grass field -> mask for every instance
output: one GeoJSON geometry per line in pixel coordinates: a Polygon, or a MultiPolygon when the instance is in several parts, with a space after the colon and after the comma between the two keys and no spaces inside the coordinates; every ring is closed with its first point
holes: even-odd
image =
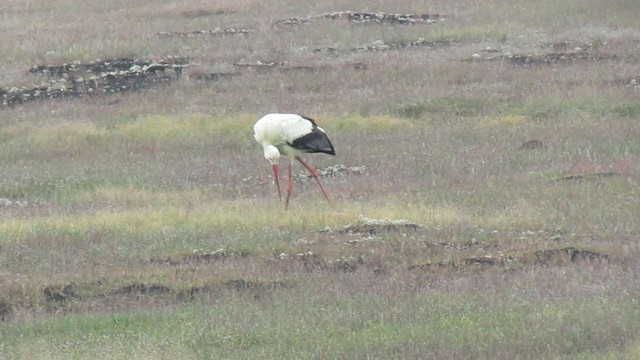
{"type": "MultiPolygon", "coordinates": [[[[0,358],[7,359],[305,359],[640,359],[640,86],[640,9],[634,0],[448,1],[196,1],[8,1],[0,5],[0,195],[0,358]],[[288,212],[278,200],[269,165],[252,135],[253,122],[268,112],[295,112],[315,118],[331,137],[338,156],[308,156],[320,170],[340,164],[361,170],[337,172],[323,179],[334,205],[327,204],[313,182],[298,178],[288,212]],[[36,74],[33,66],[125,58],[159,61],[188,57],[184,70],[165,70],[167,82],[142,84],[138,90],[101,94],[96,90],[59,98],[7,102],[16,92],[41,86],[40,94],[72,84],[88,86],[75,75],[36,74]],[[437,15],[430,23],[354,22],[336,11],[437,15]]],[[[105,84],[120,75],[95,74],[105,84]]]]}

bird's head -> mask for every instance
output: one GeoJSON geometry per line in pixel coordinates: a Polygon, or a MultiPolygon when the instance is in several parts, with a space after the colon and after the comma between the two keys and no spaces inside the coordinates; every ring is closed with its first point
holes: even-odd
{"type": "Polygon", "coordinates": [[[272,165],[277,164],[279,160],[281,155],[279,151],[276,146],[270,145],[268,145],[264,147],[264,156],[272,165]]]}

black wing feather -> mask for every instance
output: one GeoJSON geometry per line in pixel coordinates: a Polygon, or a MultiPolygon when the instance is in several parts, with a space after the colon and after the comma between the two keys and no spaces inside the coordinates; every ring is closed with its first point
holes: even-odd
{"type": "Polygon", "coordinates": [[[321,130],[317,126],[314,120],[303,116],[304,119],[309,120],[312,124],[312,131],[305,135],[296,139],[292,142],[287,144],[296,149],[309,153],[325,153],[331,155],[335,155],[335,150],[328,136],[321,130]]]}

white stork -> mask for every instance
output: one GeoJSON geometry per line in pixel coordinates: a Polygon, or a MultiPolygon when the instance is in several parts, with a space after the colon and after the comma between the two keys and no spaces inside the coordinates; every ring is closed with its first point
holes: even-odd
{"type": "Polygon", "coordinates": [[[287,209],[293,186],[292,167],[292,159],[298,160],[311,174],[316,180],[326,200],[331,204],[318,175],[318,171],[299,156],[306,153],[323,153],[331,155],[335,155],[334,147],[323,129],[317,126],[314,120],[297,114],[284,114],[272,113],[264,116],[257,121],[254,126],[254,136],[257,142],[263,146],[264,156],[272,165],[275,183],[277,187],[280,200],[282,200],[279,182],[279,159],[283,155],[289,158],[287,194],[285,204],[285,210],[287,209]]]}

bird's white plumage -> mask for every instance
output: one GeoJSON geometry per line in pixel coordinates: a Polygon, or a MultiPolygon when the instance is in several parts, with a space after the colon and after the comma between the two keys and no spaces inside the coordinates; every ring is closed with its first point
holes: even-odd
{"type": "Polygon", "coordinates": [[[291,165],[293,159],[299,161],[311,174],[316,180],[326,200],[331,203],[319,177],[318,172],[314,167],[302,159],[300,155],[307,153],[324,153],[335,156],[335,151],[331,142],[325,134],[323,129],[315,125],[314,121],[295,114],[282,114],[274,113],[263,116],[254,124],[254,136],[256,141],[262,145],[265,157],[272,165],[274,176],[274,181],[277,187],[280,199],[282,199],[279,181],[279,160],[282,154],[288,157],[289,166],[288,170],[289,178],[285,203],[285,210],[287,209],[293,186],[293,181],[291,165]]]}
{"type": "MultiPolygon", "coordinates": [[[[265,157],[266,155],[266,147],[270,145],[276,147],[279,151],[285,155],[292,157],[302,153],[288,145],[298,138],[310,133],[313,129],[313,124],[310,120],[306,119],[299,115],[295,114],[282,114],[272,113],[264,116],[258,120],[254,126],[254,136],[257,142],[261,144],[265,149],[265,157]]],[[[325,131],[318,127],[318,130],[325,131]]]]}

